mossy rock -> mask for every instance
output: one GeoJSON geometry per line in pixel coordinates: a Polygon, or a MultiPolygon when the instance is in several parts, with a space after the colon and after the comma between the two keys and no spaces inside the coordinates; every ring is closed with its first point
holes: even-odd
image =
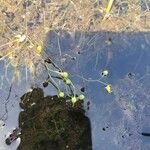
{"type": "Polygon", "coordinates": [[[82,104],[81,102],[72,107],[71,103],[66,102],[68,99],[68,97],[59,99],[57,96],[50,96],[44,97],[42,89],[37,88],[31,92],[24,94],[21,98],[24,102],[23,108],[26,110],[20,113],[19,120],[19,125],[22,130],[21,139],[21,143],[17,150],[68,150],[92,150],[91,137],[91,132],[89,119],[85,115],[82,104]],[[35,102],[36,104],[32,106],[29,102],[35,102]]]}

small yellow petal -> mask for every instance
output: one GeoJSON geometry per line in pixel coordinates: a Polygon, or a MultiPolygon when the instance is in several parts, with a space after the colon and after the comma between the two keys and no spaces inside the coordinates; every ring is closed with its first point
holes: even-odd
{"type": "Polygon", "coordinates": [[[36,48],[36,50],[39,54],[40,53],[43,51],[43,47],[40,45],[39,44],[36,48]]]}
{"type": "Polygon", "coordinates": [[[109,94],[112,93],[112,88],[111,84],[108,84],[105,88],[106,90],[109,94]]]}

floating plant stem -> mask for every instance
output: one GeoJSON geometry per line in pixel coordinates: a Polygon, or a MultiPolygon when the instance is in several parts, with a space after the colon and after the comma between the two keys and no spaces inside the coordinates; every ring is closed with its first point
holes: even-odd
{"type": "Polygon", "coordinates": [[[79,75],[74,75],[86,81],[91,82],[98,82],[106,86],[109,84],[100,80],[88,79],[85,78],[79,75]]]}
{"type": "Polygon", "coordinates": [[[43,61],[46,63],[52,64],[57,70],[62,71],[61,68],[60,68],[49,58],[47,58],[43,61]]]}
{"type": "Polygon", "coordinates": [[[57,74],[61,74],[59,73],[61,72],[52,70],[46,65],[48,64],[44,64],[44,66],[45,66],[47,71],[50,72],[56,73],[57,74]]]}
{"type": "Polygon", "coordinates": [[[60,71],[63,71],[53,62],[52,61],[52,65],[57,69],[60,71]]]}
{"type": "MultiPolygon", "coordinates": [[[[58,97],[64,97],[64,95],[61,90],[60,90],[58,85],[53,78],[60,79],[58,80],[63,80],[63,81],[67,87],[69,87],[70,92],[71,92],[70,96],[76,97],[76,91],[75,87],[70,79],[68,78],[69,76],[68,72],[62,71],[59,72],[59,71],[52,70],[51,67],[50,69],[46,63],[44,63],[44,65],[48,73],[49,77],[48,82],[50,82],[58,91],[58,97]],[[55,73],[59,75],[59,76],[50,75],[52,74],[50,73],[55,73]]],[[[51,60],[49,59],[47,60],[45,60],[45,62],[50,63],[51,63],[51,60]]],[[[83,97],[80,97],[80,99],[83,99],[83,97]]],[[[76,99],[78,100],[77,97],[76,99]]]]}
{"type": "Polygon", "coordinates": [[[72,86],[73,90],[73,95],[75,96],[76,95],[76,91],[74,86],[72,82],[71,81],[70,89],[72,86]]]}
{"type": "Polygon", "coordinates": [[[60,91],[59,87],[57,83],[55,81],[50,75],[48,72],[49,76],[49,80],[47,81],[52,84],[58,91],[60,91]]]}
{"type": "Polygon", "coordinates": [[[68,86],[71,92],[71,95],[74,95],[75,97],[76,93],[74,87],[75,86],[70,85],[68,86]]]}
{"type": "Polygon", "coordinates": [[[59,91],[60,91],[59,87],[57,83],[55,81],[51,76],[50,74],[51,70],[49,69],[47,65],[45,65],[46,70],[48,71],[49,79],[48,81],[59,91]]]}

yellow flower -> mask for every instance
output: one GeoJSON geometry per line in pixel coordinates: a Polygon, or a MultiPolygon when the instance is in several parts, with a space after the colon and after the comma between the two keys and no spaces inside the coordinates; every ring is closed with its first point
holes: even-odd
{"type": "Polygon", "coordinates": [[[40,45],[39,44],[36,48],[36,50],[39,54],[40,53],[43,51],[43,47],[40,45]]]}
{"type": "Polygon", "coordinates": [[[108,84],[105,88],[106,90],[109,94],[112,93],[112,88],[111,84],[108,84]]]}

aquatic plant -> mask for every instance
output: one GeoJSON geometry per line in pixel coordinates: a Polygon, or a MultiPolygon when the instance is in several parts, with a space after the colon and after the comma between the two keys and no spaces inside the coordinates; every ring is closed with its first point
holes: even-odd
{"type": "Polygon", "coordinates": [[[57,91],[57,96],[63,98],[66,96],[68,97],[68,96],[70,97],[70,101],[71,101],[73,105],[79,100],[84,100],[85,98],[86,97],[82,94],[78,96],[77,91],[76,93],[76,89],[73,83],[69,77],[69,73],[65,71],[64,71],[56,64],[49,58],[47,58],[46,60],[45,58],[44,65],[46,69],[48,74],[48,77],[45,82],[44,80],[43,86],[45,86],[46,83],[47,87],[49,83],[50,85],[54,86],[57,91]],[[67,88],[71,91],[68,93],[67,93],[61,89],[60,88],[58,83],[59,81],[63,81],[62,82],[66,88],[67,88]]]}

